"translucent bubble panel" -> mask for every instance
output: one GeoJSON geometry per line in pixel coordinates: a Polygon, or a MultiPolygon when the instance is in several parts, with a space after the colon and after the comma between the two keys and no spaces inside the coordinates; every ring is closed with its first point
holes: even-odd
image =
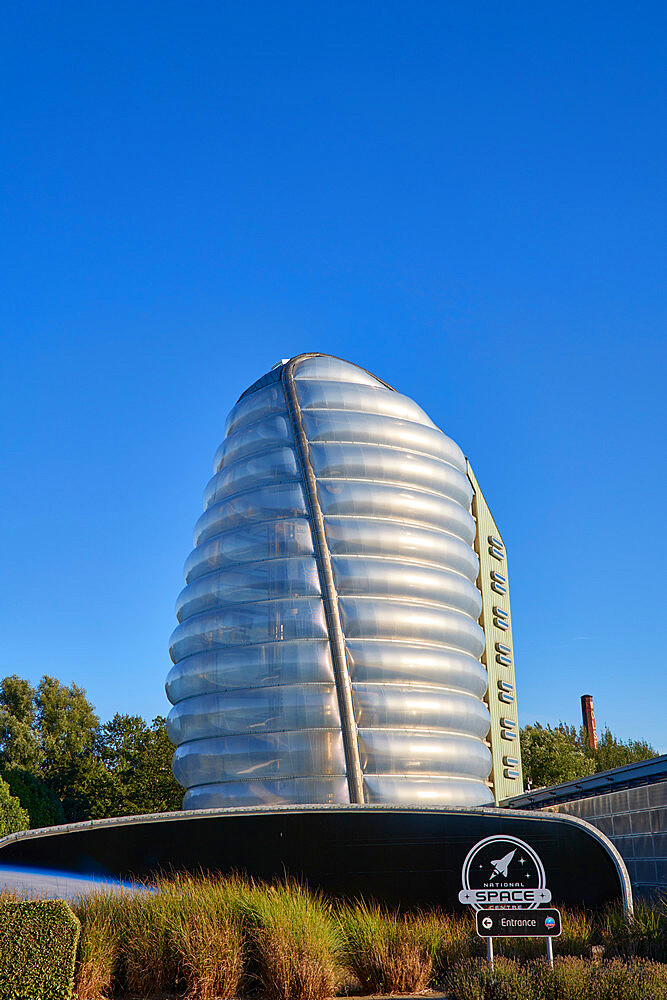
{"type": "Polygon", "coordinates": [[[481,608],[470,486],[463,454],[415,402],[355,365],[325,355],[303,355],[273,369],[246,392],[230,413],[195,531],[195,547],[185,565],[186,586],[177,600],[178,625],[170,640],[173,666],[166,684],[173,705],[168,730],[175,745],[174,774],[187,790],[185,808],[289,803],[386,802],[469,806],[494,802],[487,781],[492,761],[485,741],[490,721],[484,701],[487,673],[479,661],[485,638],[477,621],[481,608]]]}

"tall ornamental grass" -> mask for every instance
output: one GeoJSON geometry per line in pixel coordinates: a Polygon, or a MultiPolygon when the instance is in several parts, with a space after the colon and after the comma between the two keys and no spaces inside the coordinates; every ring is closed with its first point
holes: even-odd
{"type": "Polygon", "coordinates": [[[667,963],[667,897],[663,896],[652,904],[644,903],[636,905],[633,917],[629,919],[620,908],[609,908],[602,918],[600,932],[600,943],[604,944],[605,954],[623,957],[641,957],[667,963]]]}
{"type": "Polygon", "coordinates": [[[227,1000],[236,996],[244,973],[244,946],[242,925],[238,900],[234,892],[237,882],[227,884],[204,879],[182,878],[177,884],[177,890],[181,898],[181,905],[172,910],[168,933],[176,957],[177,979],[184,987],[187,1000],[227,1000]]]}
{"type": "Polygon", "coordinates": [[[443,923],[437,914],[417,914],[409,916],[388,911],[377,905],[359,904],[340,910],[339,919],[344,945],[345,962],[356,976],[363,990],[368,993],[399,993],[418,992],[426,988],[432,977],[435,956],[442,952],[443,923]]]}
{"type": "Polygon", "coordinates": [[[183,997],[187,1000],[222,1000],[252,996],[266,1000],[326,1000],[354,976],[364,993],[415,993],[430,987],[442,988],[452,1000],[504,1000],[641,1000],[663,1000],[665,979],[667,952],[667,913],[664,904],[638,907],[633,921],[614,908],[596,916],[580,911],[563,911],[563,934],[553,942],[557,965],[552,972],[545,963],[545,939],[497,939],[498,964],[493,974],[484,960],[484,942],[476,935],[472,912],[455,915],[436,912],[402,914],[371,903],[333,904],[295,881],[267,885],[236,877],[220,878],[179,876],[159,882],[140,893],[102,891],[82,899],[74,908],[82,926],[76,972],[76,994],[79,1000],[99,1000],[103,997],[183,997]],[[589,960],[598,947],[597,961],[589,960]]]}
{"type": "Polygon", "coordinates": [[[260,982],[262,995],[271,1000],[324,1000],[334,995],[340,975],[340,937],[329,906],[319,894],[312,892],[296,881],[267,886],[252,885],[242,902],[251,953],[251,966],[260,982]]]}
{"type": "MultiPolygon", "coordinates": [[[[580,957],[590,957],[592,945],[596,944],[599,936],[591,912],[579,910],[562,910],[562,931],[559,937],[553,939],[554,950],[561,955],[580,957]]],[[[501,938],[496,940],[494,949],[502,956],[524,961],[544,959],[546,948],[544,938],[515,937],[517,938],[501,938]]]]}
{"type": "Polygon", "coordinates": [[[180,973],[179,957],[171,929],[179,922],[179,912],[189,908],[189,917],[193,916],[193,901],[184,899],[181,884],[164,882],[158,885],[155,891],[131,896],[122,908],[122,944],[120,974],[122,984],[127,992],[135,996],[145,997],[180,991],[182,980],[180,973]]]}
{"type": "Polygon", "coordinates": [[[243,972],[243,941],[239,908],[234,906],[233,883],[183,877],[159,882],[152,890],[134,895],[127,893],[98,893],[81,900],[74,908],[83,926],[76,975],[76,995],[79,1000],[97,1000],[117,993],[141,997],[183,994],[189,1000],[222,1000],[236,996],[243,972]]]}
{"type": "Polygon", "coordinates": [[[81,931],[75,978],[75,989],[78,1000],[94,1000],[109,996],[115,985],[120,957],[121,927],[126,900],[122,895],[106,890],[100,890],[84,897],[72,906],[81,924],[81,931]]]}

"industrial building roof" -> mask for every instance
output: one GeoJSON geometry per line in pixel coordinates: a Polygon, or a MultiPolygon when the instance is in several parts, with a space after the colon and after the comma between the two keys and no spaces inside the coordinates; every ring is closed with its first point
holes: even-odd
{"type": "Polygon", "coordinates": [[[503,800],[501,806],[516,809],[533,809],[542,808],[547,805],[579,799],[637,786],[667,780],[667,754],[605,771],[553,786],[538,788],[503,800]]]}

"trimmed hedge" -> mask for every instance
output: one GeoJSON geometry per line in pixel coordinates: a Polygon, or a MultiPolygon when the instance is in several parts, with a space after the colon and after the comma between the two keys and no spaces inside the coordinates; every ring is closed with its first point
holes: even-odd
{"type": "Polygon", "coordinates": [[[70,1000],[73,991],[75,960],[81,924],[68,905],[62,900],[1,901],[0,906],[0,1000],[70,1000]]]}

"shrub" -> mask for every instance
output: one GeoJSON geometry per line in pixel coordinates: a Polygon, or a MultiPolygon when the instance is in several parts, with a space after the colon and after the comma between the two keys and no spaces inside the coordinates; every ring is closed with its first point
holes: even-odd
{"type": "Polygon", "coordinates": [[[8,784],[0,777],[0,837],[23,830],[28,829],[30,824],[29,814],[21,805],[19,799],[12,795],[8,784]]]}
{"type": "Polygon", "coordinates": [[[493,970],[482,960],[464,962],[451,968],[445,976],[445,987],[451,1000],[667,1000],[667,970],[664,965],[640,959],[628,965],[618,960],[597,964],[573,956],[557,960],[552,971],[544,961],[521,963],[501,958],[497,959],[493,970]]]}
{"type": "Polygon", "coordinates": [[[558,1000],[581,1000],[585,998],[591,999],[589,995],[592,967],[591,963],[579,957],[569,956],[555,959],[553,974],[554,993],[558,1000]]]}
{"type": "Polygon", "coordinates": [[[27,770],[16,768],[4,772],[3,777],[9,786],[12,795],[18,799],[22,808],[29,813],[29,828],[38,828],[61,824],[65,822],[63,806],[53,791],[46,786],[41,780],[27,770]]]}
{"type": "MultiPolygon", "coordinates": [[[[484,960],[469,960],[449,969],[445,977],[445,987],[452,1000],[557,1000],[565,1000],[555,991],[553,974],[546,961],[538,961],[523,963],[501,957],[496,959],[493,970],[484,960]]],[[[584,1000],[585,994],[576,994],[578,1000],[584,1000]]]]}
{"type": "Polygon", "coordinates": [[[442,985],[447,994],[454,1000],[486,1000],[486,987],[491,975],[491,970],[487,963],[480,959],[473,960],[471,959],[450,967],[447,971],[442,985]]]}
{"type": "Polygon", "coordinates": [[[346,963],[354,972],[365,992],[405,993],[423,990],[431,980],[434,953],[439,952],[441,926],[437,916],[416,915],[411,917],[385,911],[380,906],[361,904],[341,910],[339,918],[344,942],[346,963]]]}
{"type": "Polygon", "coordinates": [[[73,990],[75,956],[79,934],[79,921],[65,902],[57,900],[14,901],[0,900],[0,997],[5,1000],[69,1000],[73,990]]]}
{"type": "Polygon", "coordinates": [[[634,960],[628,964],[617,959],[591,967],[589,1000],[667,1000],[667,971],[664,965],[645,960],[634,960]]]}

